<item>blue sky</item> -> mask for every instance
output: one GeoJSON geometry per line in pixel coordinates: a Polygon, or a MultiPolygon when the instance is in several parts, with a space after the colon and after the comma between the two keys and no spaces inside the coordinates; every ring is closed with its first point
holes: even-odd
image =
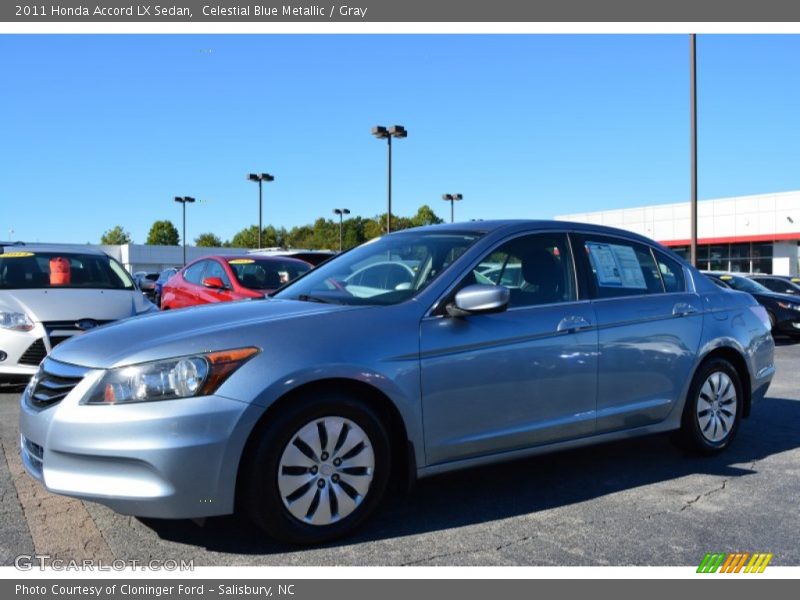
{"type": "MultiPolygon", "coordinates": [[[[444,217],[450,213],[441,193],[460,192],[466,199],[456,206],[456,218],[546,218],[565,213],[688,200],[688,36],[676,35],[0,35],[0,240],[13,228],[15,239],[70,242],[97,242],[104,230],[121,223],[141,243],[154,220],[170,219],[180,228],[180,207],[172,197],[187,194],[203,201],[187,209],[187,239],[209,230],[226,239],[257,220],[257,186],[244,177],[251,171],[270,171],[277,181],[265,185],[264,222],[287,227],[310,222],[342,205],[358,215],[372,216],[386,210],[386,147],[370,135],[371,125],[399,123],[408,127],[409,137],[394,144],[394,213],[409,215],[426,202],[444,217]]],[[[707,35],[698,37],[700,198],[799,189],[800,181],[800,35],[707,35]]]]}

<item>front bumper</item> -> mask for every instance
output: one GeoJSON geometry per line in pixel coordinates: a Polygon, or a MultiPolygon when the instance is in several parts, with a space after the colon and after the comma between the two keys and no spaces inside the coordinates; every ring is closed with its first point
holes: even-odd
{"type": "MultiPolygon", "coordinates": [[[[86,370],[83,378],[62,401],[46,408],[35,408],[29,401],[30,385],[22,395],[20,417],[20,452],[26,470],[52,492],[101,503],[120,513],[146,517],[169,518],[193,518],[233,513],[237,470],[246,439],[264,408],[220,396],[212,396],[112,406],[81,406],[80,401],[102,375],[101,370],[86,370]]],[[[48,369],[76,369],[49,359],[43,366],[48,369]]]]}
{"type": "Polygon", "coordinates": [[[800,312],[794,311],[784,311],[785,314],[777,315],[777,321],[775,327],[776,332],[794,336],[800,336],[800,312]]]}

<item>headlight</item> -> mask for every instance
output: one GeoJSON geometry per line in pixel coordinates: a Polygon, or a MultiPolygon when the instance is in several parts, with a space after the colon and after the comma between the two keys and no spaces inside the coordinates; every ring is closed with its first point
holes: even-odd
{"type": "Polygon", "coordinates": [[[228,377],[253,356],[259,352],[258,348],[249,347],[238,349],[214,352],[140,364],[107,371],[84,401],[85,404],[116,404],[185,398],[213,393],[228,377]]]}
{"type": "Polygon", "coordinates": [[[0,328],[21,331],[29,331],[34,328],[34,324],[26,314],[18,312],[4,311],[0,311],[0,328]]]}
{"type": "Polygon", "coordinates": [[[800,311],[800,304],[796,304],[784,302],[777,302],[778,306],[784,309],[791,310],[800,311]]]}

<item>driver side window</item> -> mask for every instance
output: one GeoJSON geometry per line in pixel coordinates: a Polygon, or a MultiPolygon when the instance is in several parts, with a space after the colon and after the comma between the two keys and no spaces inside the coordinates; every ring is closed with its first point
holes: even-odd
{"type": "Polygon", "coordinates": [[[543,233],[519,237],[505,243],[485,257],[472,271],[474,283],[506,286],[511,292],[509,308],[540,305],[574,301],[577,297],[572,257],[566,234],[555,234],[543,233]]]}

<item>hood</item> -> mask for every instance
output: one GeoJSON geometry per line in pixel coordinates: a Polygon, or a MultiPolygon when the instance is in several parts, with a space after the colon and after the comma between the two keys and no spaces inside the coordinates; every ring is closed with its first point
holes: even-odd
{"type": "Polygon", "coordinates": [[[759,299],[765,299],[795,304],[800,304],[800,296],[788,294],[774,293],[765,293],[760,292],[751,294],[755,297],[759,299]]]}
{"type": "Polygon", "coordinates": [[[164,311],[103,326],[72,338],[58,345],[49,356],[62,362],[94,368],[108,368],[203,352],[247,346],[262,347],[266,338],[263,325],[279,320],[302,318],[315,315],[365,309],[370,307],[338,305],[271,299],[208,304],[184,309],[164,311]]]}
{"type": "Polygon", "coordinates": [[[0,306],[9,310],[26,313],[33,321],[37,322],[81,320],[85,318],[104,321],[123,319],[152,310],[152,306],[138,290],[80,289],[71,288],[57,289],[25,289],[0,291],[0,306]]]}

